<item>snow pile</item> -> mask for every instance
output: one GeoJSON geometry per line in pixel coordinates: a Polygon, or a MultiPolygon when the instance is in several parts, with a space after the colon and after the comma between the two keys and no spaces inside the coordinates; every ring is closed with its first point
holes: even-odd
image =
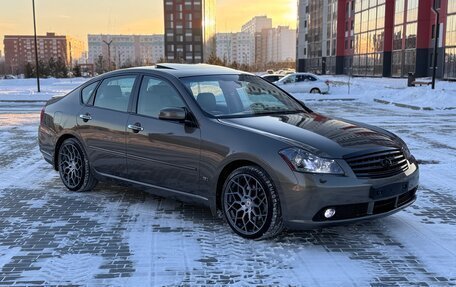
{"type": "Polygon", "coordinates": [[[4,80],[0,80],[0,101],[45,101],[54,96],[64,95],[88,80],[85,78],[77,78],[61,79],[49,78],[49,79],[40,79],[41,93],[37,93],[37,84],[36,79],[24,79],[4,80]]]}
{"type": "MultiPolygon", "coordinates": [[[[293,94],[298,98],[303,100],[328,99],[352,99],[369,102],[373,101],[374,99],[413,106],[422,108],[443,109],[456,108],[456,83],[445,81],[436,81],[436,90],[432,90],[431,86],[425,86],[407,87],[407,79],[385,78],[350,78],[347,76],[321,76],[322,79],[331,81],[330,95],[319,95],[303,93],[293,94]]],[[[427,82],[431,82],[429,77],[424,79],[418,79],[418,81],[427,82]]]]}

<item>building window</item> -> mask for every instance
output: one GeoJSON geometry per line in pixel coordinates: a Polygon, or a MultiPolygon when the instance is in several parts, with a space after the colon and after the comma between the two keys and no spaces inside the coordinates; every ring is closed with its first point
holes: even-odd
{"type": "Polygon", "coordinates": [[[384,29],[384,20],[385,6],[384,2],[375,0],[361,0],[356,2],[353,27],[354,35],[354,39],[350,39],[350,42],[345,44],[355,51],[352,64],[352,74],[363,76],[381,76],[383,72],[384,29]]]}

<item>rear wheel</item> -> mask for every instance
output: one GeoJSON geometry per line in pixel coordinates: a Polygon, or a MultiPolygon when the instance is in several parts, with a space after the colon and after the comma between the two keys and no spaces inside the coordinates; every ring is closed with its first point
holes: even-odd
{"type": "Polygon", "coordinates": [[[93,189],[97,183],[97,182],[90,169],[88,158],[81,143],[77,140],[73,138],[69,138],[64,141],[60,147],[58,153],[58,167],[61,180],[68,189],[72,191],[89,191],[93,189]]]}
{"type": "Polygon", "coordinates": [[[228,223],[235,233],[245,238],[252,239],[262,239],[275,236],[282,231],[283,227],[279,197],[276,189],[272,181],[265,171],[258,167],[254,166],[247,166],[236,169],[229,175],[224,184],[222,194],[222,204],[223,212],[228,223]]]}
{"type": "Polygon", "coordinates": [[[310,93],[314,94],[318,94],[316,93],[320,94],[321,93],[320,89],[316,88],[312,88],[310,92],[310,93]]]}

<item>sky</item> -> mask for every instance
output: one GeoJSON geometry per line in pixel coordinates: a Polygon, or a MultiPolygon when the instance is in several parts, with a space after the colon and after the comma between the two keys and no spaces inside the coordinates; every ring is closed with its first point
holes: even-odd
{"type": "MultiPolygon", "coordinates": [[[[163,0],[35,0],[37,19],[37,34],[43,34],[49,32],[76,37],[86,42],[88,34],[146,34],[163,33],[163,0]]],[[[297,14],[297,0],[216,0],[216,22],[217,32],[238,32],[243,24],[255,16],[266,15],[273,19],[273,26],[285,25],[295,29],[297,14]]],[[[33,34],[32,7],[32,0],[0,0],[0,41],[3,42],[3,35],[20,34],[33,34]]],[[[1,51],[4,45],[0,44],[1,51]]]]}

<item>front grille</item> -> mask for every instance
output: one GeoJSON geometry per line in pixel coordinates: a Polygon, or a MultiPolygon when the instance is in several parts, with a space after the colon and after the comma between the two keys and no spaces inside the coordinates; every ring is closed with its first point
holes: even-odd
{"type": "Polygon", "coordinates": [[[352,169],[356,176],[360,178],[383,178],[393,176],[405,171],[408,169],[407,161],[403,153],[400,149],[394,149],[390,150],[377,152],[366,154],[359,156],[350,157],[344,158],[348,164],[352,169]]]}
{"type": "Polygon", "coordinates": [[[409,202],[413,200],[415,197],[415,193],[416,195],[417,188],[414,188],[414,189],[406,193],[401,195],[398,197],[398,201],[397,205],[400,206],[404,205],[409,202]]]}
{"type": "Polygon", "coordinates": [[[394,209],[395,207],[396,201],[396,197],[390,199],[378,201],[374,203],[373,214],[378,214],[390,211],[394,209]]]}

